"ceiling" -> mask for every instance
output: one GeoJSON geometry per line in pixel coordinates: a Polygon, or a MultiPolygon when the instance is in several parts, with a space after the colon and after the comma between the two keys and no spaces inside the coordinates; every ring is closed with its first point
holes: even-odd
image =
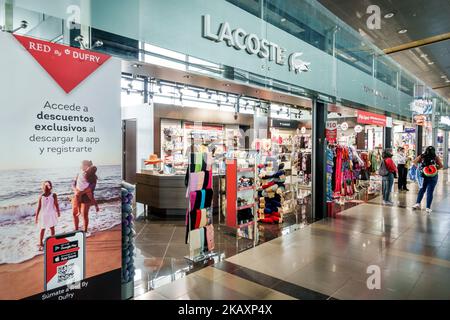
{"type": "MultiPolygon", "coordinates": [[[[322,5],[381,49],[391,48],[414,41],[420,40],[434,36],[450,33],[450,0],[318,0],[322,5]],[[367,26],[366,22],[370,14],[365,13],[369,5],[378,5],[381,10],[381,28],[377,30],[370,30],[367,26]],[[393,17],[389,18],[383,17],[388,13],[394,13],[393,17]],[[406,28],[406,33],[401,34],[397,32],[406,28]]],[[[389,55],[396,61],[432,88],[442,96],[450,100],[450,39],[390,54],[389,55]]]]}

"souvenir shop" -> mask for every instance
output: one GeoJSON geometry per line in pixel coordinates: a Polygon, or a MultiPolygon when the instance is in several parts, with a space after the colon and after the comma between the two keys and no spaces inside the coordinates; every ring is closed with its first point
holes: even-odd
{"type": "Polygon", "coordinates": [[[326,153],[327,165],[326,169],[327,175],[327,205],[329,215],[333,215],[344,209],[368,201],[381,193],[381,178],[378,174],[378,169],[382,159],[386,122],[387,118],[383,115],[336,105],[329,105],[326,130],[327,148],[326,153]]]}
{"type": "MultiPolygon", "coordinates": [[[[165,265],[176,263],[188,270],[205,259],[222,259],[302,227],[311,222],[312,146],[312,105],[309,99],[281,94],[275,94],[223,81],[208,79],[206,87],[205,79],[171,71],[168,76],[150,64],[129,64],[122,69],[122,118],[124,125],[124,173],[126,182],[136,185],[137,223],[154,231],[148,236],[153,242],[136,240],[137,264],[155,256],[159,259],[155,270],[163,270],[165,265]],[[161,78],[152,77],[156,72],[161,78]]],[[[144,291],[164,284],[167,280],[147,272],[144,291]]]]}

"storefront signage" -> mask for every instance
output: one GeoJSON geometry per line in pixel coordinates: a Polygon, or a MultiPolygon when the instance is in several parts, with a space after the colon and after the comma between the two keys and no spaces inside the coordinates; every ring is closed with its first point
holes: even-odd
{"type": "Polygon", "coordinates": [[[414,114],[421,115],[425,115],[432,114],[433,106],[433,101],[429,99],[415,99],[410,105],[411,110],[414,114]]]}
{"type": "Polygon", "coordinates": [[[16,38],[34,58],[49,74],[60,86],[66,93],[69,93],[110,58],[109,55],[79,49],[18,35],[14,35],[16,38]]]}
{"type": "Polygon", "coordinates": [[[380,91],[369,87],[365,85],[363,85],[363,89],[365,93],[371,94],[375,96],[383,99],[384,100],[388,100],[388,97],[380,91]]]}
{"type": "Polygon", "coordinates": [[[299,124],[297,121],[290,120],[272,119],[272,125],[273,127],[284,128],[297,129],[299,124]]]}
{"type": "Polygon", "coordinates": [[[211,15],[202,15],[202,24],[203,28],[202,33],[203,38],[219,43],[224,41],[228,47],[232,47],[239,51],[243,50],[250,55],[255,55],[261,59],[265,59],[269,61],[273,61],[277,64],[283,66],[288,62],[289,70],[296,73],[307,72],[310,70],[310,63],[301,60],[302,52],[287,53],[285,48],[264,38],[260,38],[256,33],[250,33],[239,27],[234,29],[232,29],[229,22],[224,22],[220,24],[217,32],[212,32],[211,19],[211,15]]]}
{"type": "Polygon", "coordinates": [[[337,125],[338,127],[337,121],[327,121],[326,124],[326,140],[330,143],[336,143],[337,137],[337,125]]]}
{"type": "Polygon", "coordinates": [[[427,122],[427,116],[425,115],[415,115],[414,118],[414,122],[419,126],[425,126],[427,122]]]}
{"type": "Polygon", "coordinates": [[[405,133],[415,133],[416,130],[414,129],[416,128],[406,127],[404,130],[405,133]]]}
{"type": "Polygon", "coordinates": [[[346,131],[348,130],[349,126],[347,122],[343,122],[340,126],[340,128],[342,131],[346,131]]]}
{"type": "Polygon", "coordinates": [[[441,124],[445,125],[450,126],[450,117],[448,116],[441,116],[440,121],[441,124]]]}
{"type": "Polygon", "coordinates": [[[357,110],[357,122],[361,124],[375,125],[380,126],[386,126],[386,116],[368,112],[364,111],[357,110]]]}
{"type": "Polygon", "coordinates": [[[355,132],[358,133],[362,132],[363,131],[363,127],[360,125],[356,125],[354,129],[355,132]]]}

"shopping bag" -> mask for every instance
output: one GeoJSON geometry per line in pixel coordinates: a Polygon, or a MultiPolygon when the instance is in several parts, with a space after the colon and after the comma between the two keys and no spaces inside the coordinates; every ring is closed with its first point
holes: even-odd
{"type": "Polygon", "coordinates": [[[416,175],[417,177],[417,166],[414,165],[409,169],[408,176],[411,181],[417,181],[416,175]]]}

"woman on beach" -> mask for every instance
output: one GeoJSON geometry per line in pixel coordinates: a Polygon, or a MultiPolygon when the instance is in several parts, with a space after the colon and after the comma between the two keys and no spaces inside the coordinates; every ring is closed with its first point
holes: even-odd
{"type": "Polygon", "coordinates": [[[60,216],[60,210],[56,193],[52,193],[52,183],[49,181],[44,181],[42,184],[42,188],[43,194],[39,197],[38,202],[38,207],[36,213],[35,222],[40,225],[39,246],[39,251],[43,251],[44,246],[43,241],[46,229],[50,229],[51,236],[55,236],[55,227],[57,223],[60,216]]]}
{"type": "Polygon", "coordinates": [[[72,186],[74,192],[74,196],[72,199],[72,208],[75,230],[79,230],[79,218],[82,214],[84,225],[83,231],[88,233],[89,217],[89,211],[91,206],[94,205],[98,213],[99,208],[94,196],[95,189],[98,178],[96,175],[97,169],[93,164],[92,161],[84,160],[81,166],[81,171],[74,180],[72,186]]]}

